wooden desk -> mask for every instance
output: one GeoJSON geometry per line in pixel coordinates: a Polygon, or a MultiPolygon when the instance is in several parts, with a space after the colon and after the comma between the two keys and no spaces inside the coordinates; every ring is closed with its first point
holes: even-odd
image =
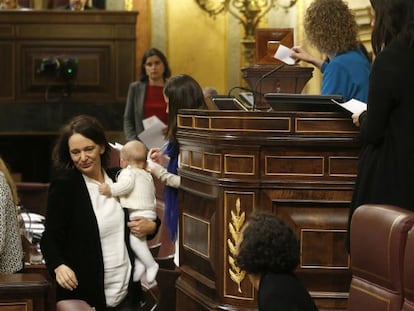
{"type": "Polygon", "coordinates": [[[234,257],[230,245],[236,242],[230,227],[236,227],[234,217],[248,216],[255,208],[272,212],[290,225],[300,240],[301,256],[297,273],[321,309],[346,309],[350,279],[349,260],[345,245],[349,203],[351,199],[356,175],[359,149],[359,132],[348,115],[341,111],[312,112],[303,110],[270,112],[206,111],[182,111],[178,118],[181,166],[179,173],[182,178],[180,193],[180,263],[181,275],[177,282],[177,310],[215,310],[228,308],[232,310],[245,310],[257,307],[256,294],[247,277],[243,279],[231,262],[234,257]]]}
{"type": "Polygon", "coordinates": [[[0,275],[0,311],[41,311],[48,310],[47,303],[48,297],[49,283],[41,274],[23,273],[7,275],[0,275]]]}

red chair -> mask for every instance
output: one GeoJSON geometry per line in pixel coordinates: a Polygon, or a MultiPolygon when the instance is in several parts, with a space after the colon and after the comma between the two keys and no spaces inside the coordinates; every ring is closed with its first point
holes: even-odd
{"type": "Polygon", "coordinates": [[[394,206],[384,205],[362,205],[356,209],[352,219],[350,231],[351,247],[351,264],[352,278],[349,292],[348,311],[372,310],[379,311],[400,311],[403,303],[403,263],[408,231],[414,226],[414,213],[394,206]]]}

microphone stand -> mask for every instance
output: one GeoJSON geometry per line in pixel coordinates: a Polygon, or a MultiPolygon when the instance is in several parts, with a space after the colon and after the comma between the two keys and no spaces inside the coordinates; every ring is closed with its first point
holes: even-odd
{"type": "Polygon", "coordinates": [[[272,74],[278,71],[284,67],[286,65],[284,64],[280,64],[268,72],[262,75],[257,81],[255,85],[254,94],[254,101],[252,107],[252,111],[255,111],[256,107],[257,99],[257,94],[263,95],[262,94],[260,89],[260,93],[258,90],[259,86],[261,87],[261,82],[272,74]]]}

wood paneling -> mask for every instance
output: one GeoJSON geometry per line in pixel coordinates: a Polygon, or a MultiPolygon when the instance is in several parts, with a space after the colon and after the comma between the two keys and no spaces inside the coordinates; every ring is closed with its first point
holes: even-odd
{"type": "Polygon", "coordinates": [[[42,311],[49,310],[47,302],[48,300],[48,292],[50,285],[46,279],[40,274],[30,273],[24,274],[20,274],[4,275],[0,275],[0,311],[42,311]]]}
{"type": "Polygon", "coordinates": [[[260,209],[274,213],[292,227],[300,241],[301,249],[300,264],[296,271],[310,292],[320,309],[346,309],[346,301],[350,279],[349,260],[345,245],[349,203],[352,196],[359,150],[359,134],[348,115],[341,111],[316,111],[315,107],[305,107],[297,111],[257,112],[218,111],[182,111],[178,118],[178,136],[181,151],[180,230],[180,263],[181,275],[177,283],[177,310],[215,310],[225,306],[235,310],[244,310],[256,307],[256,294],[247,277],[242,274],[232,262],[238,231],[253,210],[260,209]]]}

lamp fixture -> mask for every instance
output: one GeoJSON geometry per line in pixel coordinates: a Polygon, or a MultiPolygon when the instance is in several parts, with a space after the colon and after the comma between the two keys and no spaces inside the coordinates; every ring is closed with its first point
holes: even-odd
{"type": "Polygon", "coordinates": [[[261,19],[274,7],[278,7],[287,10],[296,4],[297,0],[288,0],[287,4],[280,3],[284,0],[194,0],[200,8],[214,18],[219,14],[223,12],[228,12],[232,15],[243,25],[244,31],[244,36],[241,43],[245,46],[245,56],[247,63],[252,63],[254,55],[255,31],[261,19]]]}

